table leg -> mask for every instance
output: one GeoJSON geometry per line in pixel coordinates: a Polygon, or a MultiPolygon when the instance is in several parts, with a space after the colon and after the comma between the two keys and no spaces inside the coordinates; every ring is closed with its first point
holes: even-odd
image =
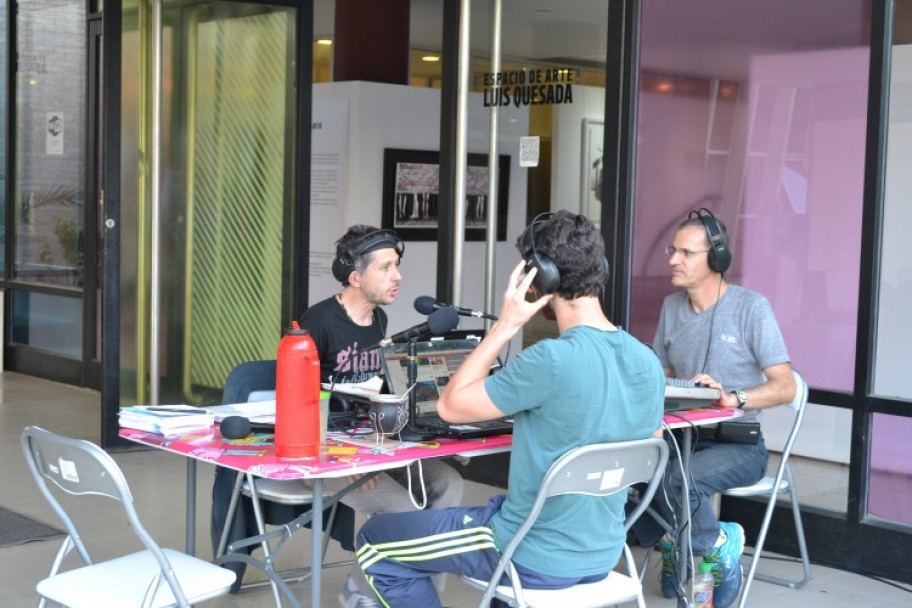
{"type": "Polygon", "coordinates": [[[196,460],[192,458],[187,458],[186,506],[186,553],[192,556],[195,555],[195,529],[196,507],[196,460]]]}
{"type": "MultiPolygon", "coordinates": [[[[687,482],[690,478],[692,438],[692,429],[685,426],[682,430],[682,449],[681,458],[682,470],[685,476],[685,481],[682,485],[682,498],[681,505],[684,511],[682,532],[677,540],[679,557],[677,565],[677,572],[678,580],[682,589],[692,590],[692,582],[686,583],[691,549],[690,545],[691,533],[690,489],[687,482]]],[[[684,608],[691,605],[689,600],[692,596],[692,592],[688,592],[678,597],[677,604],[678,608],[684,608]]]]}
{"type": "Polygon", "coordinates": [[[324,483],[322,478],[315,478],[313,490],[313,505],[312,510],[314,517],[311,523],[312,534],[311,539],[312,552],[311,567],[311,606],[316,608],[321,606],[322,563],[323,553],[322,549],[323,521],[323,487],[324,483]]]}

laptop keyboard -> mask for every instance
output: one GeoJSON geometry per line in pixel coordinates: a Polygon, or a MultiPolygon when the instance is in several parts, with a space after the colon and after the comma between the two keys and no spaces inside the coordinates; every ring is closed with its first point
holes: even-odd
{"type": "Polygon", "coordinates": [[[665,381],[666,386],[670,387],[681,388],[698,388],[705,387],[708,385],[701,383],[699,383],[689,379],[673,378],[666,378],[665,381]]]}
{"type": "MultiPolygon", "coordinates": [[[[452,428],[455,423],[450,423],[444,420],[435,414],[424,414],[418,420],[419,426],[432,430],[442,432],[452,428]]],[[[493,420],[474,423],[469,423],[473,426],[483,427],[492,423],[507,423],[512,422],[512,418],[503,417],[493,420]]]]}

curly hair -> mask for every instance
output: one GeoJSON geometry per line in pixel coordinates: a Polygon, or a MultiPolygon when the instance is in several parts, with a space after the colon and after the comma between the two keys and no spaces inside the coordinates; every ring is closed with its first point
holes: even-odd
{"type": "Polygon", "coordinates": [[[604,241],[600,233],[586,216],[561,210],[541,219],[536,218],[523,232],[517,240],[516,245],[524,259],[528,259],[532,253],[533,243],[536,252],[549,258],[554,262],[560,273],[560,284],[556,293],[566,300],[586,296],[601,296],[609,276],[609,265],[605,255],[604,241]]]}

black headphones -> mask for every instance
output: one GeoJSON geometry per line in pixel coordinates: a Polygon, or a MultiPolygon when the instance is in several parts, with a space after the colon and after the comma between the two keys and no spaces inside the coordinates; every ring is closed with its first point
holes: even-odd
{"type": "Polygon", "coordinates": [[[537,223],[541,223],[553,216],[554,212],[544,212],[534,218],[523,234],[523,241],[528,241],[529,245],[523,247],[523,258],[526,264],[524,272],[529,273],[533,267],[537,269],[537,273],[533,280],[533,285],[540,294],[551,294],[558,291],[561,279],[557,264],[547,256],[537,252],[535,242],[535,227],[537,223]]]}
{"type": "Polygon", "coordinates": [[[356,246],[352,247],[350,253],[337,253],[333,261],[331,269],[334,278],[341,283],[347,283],[351,272],[355,270],[355,263],[358,258],[366,253],[380,249],[389,248],[394,248],[401,259],[404,252],[404,243],[396,231],[389,229],[379,229],[368,232],[361,236],[356,246]]]}
{"type": "Polygon", "coordinates": [[[711,211],[704,207],[690,211],[687,219],[699,219],[706,231],[709,243],[708,262],[710,269],[721,274],[728,270],[732,262],[732,255],[728,245],[728,239],[720,224],[711,211]]]}

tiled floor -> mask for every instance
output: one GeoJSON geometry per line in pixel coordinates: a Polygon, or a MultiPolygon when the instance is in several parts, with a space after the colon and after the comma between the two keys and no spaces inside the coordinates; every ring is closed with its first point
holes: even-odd
{"type": "MultiPolygon", "coordinates": [[[[36,424],[59,433],[97,441],[99,436],[99,398],[98,393],[7,372],[0,374],[0,472],[0,505],[56,525],[55,518],[28,474],[19,448],[19,432],[27,424],[36,424]]],[[[134,451],[114,455],[131,485],[142,518],[154,536],[164,545],[184,548],[184,503],[185,462],[180,457],[158,451],[134,451]]],[[[755,608],[773,606],[778,608],[853,607],[898,608],[912,606],[912,591],[906,586],[896,586],[856,575],[815,565],[811,582],[799,591],[755,581],[747,605],[755,608]]],[[[18,608],[36,605],[34,586],[48,568],[57,547],[56,541],[41,541],[0,549],[0,606],[18,608]]],[[[845,501],[843,473],[837,468],[820,463],[803,463],[799,470],[799,487],[804,487],[803,500],[827,507],[827,500],[845,501]],[[801,475],[807,464],[818,484],[813,488],[801,475]]],[[[113,518],[119,513],[118,505],[99,503],[93,506],[92,523],[85,532],[101,541],[96,548],[98,558],[115,552],[111,549],[134,545],[132,534],[113,518]]],[[[199,465],[197,541],[200,554],[208,555],[208,518],[211,466],[199,465]]],[[[239,608],[273,605],[271,591],[266,587],[206,602],[205,606],[239,608]]],[[[456,608],[476,606],[479,595],[451,578],[442,597],[444,605],[456,608]]],[[[324,607],[337,607],[336,595],[346,575],[346,568],[333,568],[324,573],[324,607]]],[[[307,550],[308,533],[302,532],[286,546],[284,565],[300,565],[307,550]]],[[[647,577],[647,605],[672,608],[676,601],[662,599],[657,592],[657,567],[653,562],[647,577]]],[[[479,504],[493,492],[493,488],[468,482],[465,502],[479,504]]],[[[292,586],[306,606],[309,596],[309,582],[292,586]]],[[[793,568],[787,562],[764,560],[764,567],[779,571],[793,568]]],[[[347,554],[331,544],[329,559],[345,559],[347,554]]]]}

